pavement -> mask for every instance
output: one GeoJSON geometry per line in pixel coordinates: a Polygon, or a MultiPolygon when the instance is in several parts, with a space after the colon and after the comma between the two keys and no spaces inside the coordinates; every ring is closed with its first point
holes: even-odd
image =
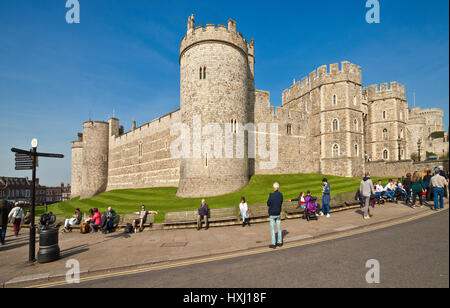
{"type": "MultiPolygon", "coordinates": [[[[296,245],[267,252],[230,258],[219,258],[214,261],[203,263],[196,263],[175,267],[159,268],[151,271],[147,270],[124,275],[120,274],[82,281],[78,284],[61,284],[52,286],[67,288],[161,288],[167,287],[195,289],[200,288],[204,289],[219,288],[227,290],[237,288],[256,288],[260,290],[270,288],[425,288],[449,288],[449,211],[444,211],[439,213],[404,223],[342,238],[305,245],[296,245]],[[368,260],[376,260],[379,266],[379,280],[374,283],[368,283],[366,276],[369,270],[367,266],[368,260]]],[[[218,295],[217,303],[231,303],[228,297],[220,291],[212,291],[218,295]]],[[[278,303],[279,297],[271,292],[266,295],[267,303],[278,303]]],[[[172,302],[176,306],[181,303],[183,296],[174,296],[166,301],[166,305],[172,302]]],[[[209,291],[196,291],[200,293],[209,291]]],[[[291,297],[297,296],[291,293],[291,297]]]]}
{"type": "MultiPolygon", "coordinates": [[[[199,231],[194,229],[158,230],[134,234],[128,234],[120,232],[104,235],[100,233],[90,234],[81,234],[77,232],[59,234],[59,244],[61,251],[61,260],[46,264],[28,264],[28,230],[15,239],[10,229],[8,232],[5,246],[0,246],[0,287],[24,287],[53,282],[64,281],[68,270],[66,266],[67,261],[74,259],[80,263],[80,273],[82,278],[109,273],[142,268],[149,266],[169,264],[184,261],[243,252],[260,251],[269,251],[270,235],[268,223],[259,223],[244,228],[240,226],[217,227],[199,231]]],[[[369,220],[363,220],[361,210],[355,209],[333,213],[330,218],[321,217],[318,221],[307,221],[300,219],[284,220],[282,224],[285,244],[304,242],[359,230],[363,231],[376,228],[381,225],[406,219],[437,214],[428,207],[412,209],[402,204],[387,203],[383,206],[378,206],[371,211],[374,216],[369,220]]],[[[446,198],[446,210],[449,202],[446,198]]]]}

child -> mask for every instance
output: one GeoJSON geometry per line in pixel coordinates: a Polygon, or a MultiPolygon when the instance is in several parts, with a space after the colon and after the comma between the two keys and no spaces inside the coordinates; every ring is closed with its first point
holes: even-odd
{"type": "Polygon", "coordinates": [[[297,209],[301,207],[303,209],[305,209],[305,203],[306,205],[305,197],[305,193],[303,192],[301,192],[298,198],[290,200],[293,201],[298,201],[298,205],[297,209]]]}

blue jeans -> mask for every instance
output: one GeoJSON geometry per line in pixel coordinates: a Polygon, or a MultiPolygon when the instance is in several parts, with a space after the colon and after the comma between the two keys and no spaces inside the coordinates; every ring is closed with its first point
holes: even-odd
{"type": "Polygon", "coordinates": [[[444,189],[442,188],[436,187],[434,188],[433,189],[434,199],[435,209],[438,210],[439,208],[442,209],[444,208],[444,199],[443,201],[444,193],[444,189]]]}
{"type": "Polygon", "coordinates": [[[270,225],[272,241],[272,245],[276,245],[275,228],[275,224],[277,225],[278,237],[278,244],[282,244],[283,243],[281,225],[281,217],[279,216],[270,216],[270,225]]]}
{"type": "Polygon", "coordinates": [[[0,234],[0,243],[4,243],[6,235],[7,227],[7,225],[3,225],[5,226],[0,226],[1,231],[0,234]]]}
{"type": "Polygon", "coordinates": [[[394,196],[394,191],[386,191],[385,194],[390,198],[391,198],[392,201],[395,201],[394,196]]]}
{"type": "Polygon", "coordinates": [[[322,209],[322,213],[325,215],[330,213],[330,207],[328,203],[324,203],[322,209]]]}
{"type": "Polygon", "coordinates": [[[247,218],[247,212],[246,211],[242,211],[241,213],[242,221],[245,222],[247,218]]]}

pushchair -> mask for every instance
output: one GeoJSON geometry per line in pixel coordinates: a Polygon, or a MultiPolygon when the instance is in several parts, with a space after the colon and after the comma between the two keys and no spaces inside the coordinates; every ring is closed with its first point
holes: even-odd
{"type": "Polygon", "coordinates": [[[306,202],[304,212],[304,217],[302,217],[308,221],[313,220],[318,220],[317,214],[317,210],[318,206],[316,200],[317,202],[317,198],[316,197],[312,197],[308,198],[308,196],[305,200],[306,202]]]}

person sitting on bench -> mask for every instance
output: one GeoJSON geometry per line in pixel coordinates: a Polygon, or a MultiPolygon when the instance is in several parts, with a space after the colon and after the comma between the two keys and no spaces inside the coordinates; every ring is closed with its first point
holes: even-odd
{"type": "Polygon", "coordinates": [[[73,218],[67,219],[65,221],[63,232],[68,232],[72,231],[72,226],[80,224],[82,219],[82,214],[79,208],[78,207],[75,211],[75,212],[72,217],[73,218]]]}
{"type": "Polygon", "coordinates": [[[155,211],[147,211],[145,205],[143,205],[141,206],[141,210],[140,212],[136,212],[134,213],[141,216],[139,218],[134,220],[132,224],[133,229],[136,234],[137,232],[137,226],[139,226],[139,232],[142,232],[143,230],[143,226],[146,222],[147,216],[148,214],[152,214],[155,215],[159,213],[155,211]]]}
{"type": "Polygon", "coordinates": [[[116,212],[111,208],[113,207],[108,207],[108,210],[107,210],[102,218],[102,227],[101,225],[102,232],[103,234],[107,234],[111,232],[113,228],[115,217],[116,219],[116,212]]]}
{"type": "Polygon", "coordinates": [[[207,204],[206,203],[205,199],[202,199],[201,203],[201,207],[199,208],[198,213],[197,230],[200,230],[202,226],[202,221],[204,218],[205,222],[205,230],[208,230],[209,226],[208,221],[208,217],[209,209],[207,204]]]}
{"type": "Polygon", "coordinates": [[[90,232],[91,233],[97,232],[100,226],[101,222],[101,215],[97,208],[94,208],[93,213],[94,213],[93,217],[89,220],[89,224],[90,232]]]}

